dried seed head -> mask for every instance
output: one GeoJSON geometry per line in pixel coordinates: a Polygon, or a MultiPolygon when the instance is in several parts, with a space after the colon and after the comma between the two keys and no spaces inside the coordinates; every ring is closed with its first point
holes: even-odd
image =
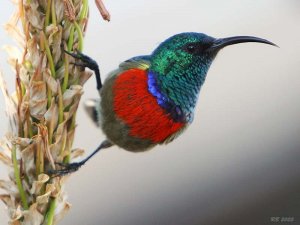
{"type": "Polygon", "coordinates": [[[95,0],[95,2],[100,13],[103,19],[107,21],[110,21],[110,14],[106,8],[103,2],[101,1],[103,0],[95,0]]]}
{"type": "Polygon", "coordinates": [[[74,22],[76,18],[75,12],[75,8],[72,1],[70,0],[63,0],[65,8],[65,16],[68,18],[70,22],[74,22]]]}
{"type": "Polygon", "coordinates": [[[18,43],[17,47],[5,47],[9,54],[9,59],[16,73],[17,79],[17,94],[9,95],[0,72],[0,88],[4,94],[6,105],[6,110],[9,117],[11,132],[0,141],[0,161],[9,167],[8,181],[0,181],[0,188],[5,189],[6,195],[0,195],[0,199],[7,205],[11,225],[38,225],[45,222],[45,215],[49,213],[53,199],[55,203],[55,211],[51,215],[55,225],[70,208],[70,204],[66,202],[66,196],[62,189],[66,178],[51,178],[45,174],[50,169],[55,169],[55,162],[61,162],[65,159],[73,159],[84,152],[79,149],[71,151],[75,132],[75,116],[82,93],[82,85],[90,76],[89,72],[84,72],[77,67],[71,66],[62,53],[62,46],[74,50],[82,45],[82,37],[87,18],[83,18],[77,21],[79,29],[74,29],[74,21],[82,16],[80,15],[82,8],[86,13],[87,5],[83,6],[83,0],[52,0],[49,6],[49,0],[13,0],[17,3],[18,10],[14,13],[9,22],[5,27],[7,31],[18,43]]]}
{"type": "Polygon", "coordinates": [[[38,9],[39,5],[39,2],[36,0],[30,0],[32,1],[28,1],[27,6],[25,2],[24,5],[25,3],[26,18],[30,23],[32,27],[33,28],[39,31],[43,30],[44,22],[45,18],[42,12],[38,9]]]}

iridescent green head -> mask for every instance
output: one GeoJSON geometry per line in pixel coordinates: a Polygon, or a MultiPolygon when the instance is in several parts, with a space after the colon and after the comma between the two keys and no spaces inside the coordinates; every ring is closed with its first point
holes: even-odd
{"type": "Polygon", "coordinates": [[[174,70],[188,70],[196,65],[202,68],[202,70],[208,69],[211,63],[219,51],[221,49],[226,46],[240,43],[249,42],[258,42],[272,45],[276,45],[264,39],[259,38],[250,36],[238,36],[226,38],[214,38],[202,33],[188,32],[186,33],[181,33],[173,36],[169,38],[159,45],[154,51],[151,56],[151,70],[152,70],[162,75],[167,75],[174,70]]]}
{"type": "Polygon", "coordinates": [[[264,39],[248,36],[239,36],[217,39],[202,33],[180,33],[169,38],[159,45],[150,56],[151,65],[149,71],[152,86],[158,86],[151,89],[153,94],[159,96],[163,95],[172,103],[164,104],[167,105],[173,105],[181,110],[184,115],[186,121],[191,121],[193,117],[193,113],[197,100],[200,89],[205,80],[206,75],[209,68],[219,50],[227,46],[245,42],[258,42],[272,45],[276,45],[264,39]],[[157,95],[156,92],[162,92],[157,95]]]}
{"type": "Polygon", "coordinates": [[[182,33],[171,37],[164,41],[152,54],[152,58],[151,69],[157,73],[163,75],[170,75],[169,73],[174,71],[179,72],[183,71],[188,72],[199,72],[198,69],[203,68],[208,69],[212,61],[216,55],[216,51],[204,51],[209,48],[215,39],[211,37],[201,33],[182,33]],[[190,71],[191,68],[195,69],[197,71],[190,71]],[[196,66],[199,68],[194,68],[196,66]]]}

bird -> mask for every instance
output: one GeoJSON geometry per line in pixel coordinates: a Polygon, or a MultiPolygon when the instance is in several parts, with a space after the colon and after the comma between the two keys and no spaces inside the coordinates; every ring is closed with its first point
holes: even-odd
{"type": "Polygon", "coordinates": [[[76,171],[98,152],[102,149],[110,147],[114,145],[131,152],[142,152],[152,149],[156,146],[170,143],[184,132],[193,121],[200,90],[205,81],[209,69],[217,54],[225,47],[236,44],[248,42],[254,42],[277,46],[277,45],[265,39],[252,36],[236,36],[224,38],[214,38],[203,33],[191,32],[184,32],[170,37],[161,43],[151,54],[133,57],[121,63],[118,68],[110,73],[102,85],[99,67],[96,61],[81,52],[65,52],[76,59],[75,66],[79,66],[93,70],[96,77],[97,89],[101,98],[94,101],[87,107],[90,115],[98,124],[106,138],[91,155],[81,161],[68,164],[60,163],[61,169],[55,170],[54,174],[63,175],[76,171]]]}

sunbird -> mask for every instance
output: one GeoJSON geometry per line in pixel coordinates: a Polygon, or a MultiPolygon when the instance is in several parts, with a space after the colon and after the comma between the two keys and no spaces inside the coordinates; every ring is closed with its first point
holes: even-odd
{"type": "Polygon", "coordinates": [[[94,71],[100,98],[91,107],[92,111],[91,115],[96,119],[106,138],[94,152],[82,161],[69,164],[58,163],[62,168],[53,172],[58,175],[64,175],[77,170],[100,150],[115,145],[132,152],[142,152],[151,149],[159,144],[168,144],[183,133],[193,121],[195,109],[201,88],[205,80],[208,71],[218,52],[226,46],[248,42],[256,42],[276,46],[277,45],[265,39],[251,36],[237,36],[225,38],[214,38],[203,33],[187,32],[174,35],[163,42],[149,55],[137,56],[121,63],[117,69],[110,73],[102,85],[98,64],[88,56],[80,52],[75,53],[65,52],[78,60],[74,64],[94,71]]]}

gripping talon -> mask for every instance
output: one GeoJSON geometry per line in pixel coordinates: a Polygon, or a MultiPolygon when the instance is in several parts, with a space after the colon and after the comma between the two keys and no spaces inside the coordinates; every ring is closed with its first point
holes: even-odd
{"type": "Polygon", "coordinates": [[[82,166],[91,158],[98,152],[102,149],[108,148],[112,146],[113,144],[110,142],[106,140],[105,140],[86,158],[83,160],[82,161],[69,164],[67,164],[59,162],[55,162],[55,164],[60,166],[63,168],[61,169],[48,171],[48,174],[52,175],[52,177],[55,177],[67,175],[71,173],[75,172],[82,166]]]}
{"type": "Polygon", "coordinates": [[[81,60],[82,56],[81,58],[82,53],[79,52],[79,50],[77,54],[72,52],[70,52],[64,49],[64,52],[69,55],[73,57],[73,58],[80,59],[81,60]]]}
{"type": "Polygon", "coordinates": [[[91,69],[92,70],[96,69],[97,67],[98,69],[98,65],[95,60],[94,60],[88,56],[84,54],[79,51],[76,53],[78,54],[70,52],[66,50],[64,50],[65,52],[66,53],[76,59],[78,59],[82,61],[83,62],[84,62],[85,67],[87,67],[91,69]]]}
{"type": "Polygon", "coordinates": [[[86,67],[94,71],[96,78],[97,86],[97,90],[100,90],[102,86],[102,82],[101,81],[99,68],[97,62],[88,56],[84,54],[79,51],[77,53],[73,53],[66,50],[64,50],[65,53],[73,57],[74,58],[79,60],[83,62],[81,63],[72,63],[75,65],[80,66],[85,68],[86,67]]]}
{"type": "Polygon", "coordinates": [[[67,164],[60,162],[55,162],[55,164],[61,167],[66,168],[70,165],[68,164],[67,164]]]}
{"type": "Polygon", "coordinates": [[[70,63],[76,66],[83,67],[83,68],[87,67],[87,64],[83,63],[79,63],[73,62],[75,63],[70,63]]]}

